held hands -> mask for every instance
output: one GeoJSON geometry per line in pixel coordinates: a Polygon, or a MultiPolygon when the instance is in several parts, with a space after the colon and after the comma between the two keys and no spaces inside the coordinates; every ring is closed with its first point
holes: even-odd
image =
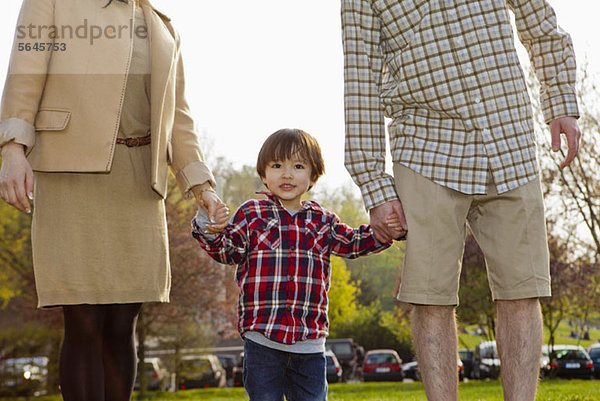
{"type": "Polygon", "coordinates": [[[582,135],[577,123],[577,120],[573,117],[564,117],[553,120],[550,124],[550,128],[552,140],[552,150],[557,153],[561,147],[561,134],[565,134],[568,146],[568,152],[564,160],[560,165],[561,169],[569,165],[577,155],[579,148],[581,135],[582,135]]]}
{"type": "Polygon", "coordinates": [[[370,210],[370,223],[377,240],[382,243],[386,243],[393,239],[399,239],[407,234],[408,229],[401,202],[398,199],[393,201],[389,201],[370,210]]]}
{"type": "Polygon", "coordinates": [[[23,145],[12,142],[6,144],[1,148],[2,164],[0,171],[0,197],[19,210],[29,213],[31,212],[31,205],[29,201],[33,199],[33,172],[31,167],[25,156],[23,145]]]}
{"type": "Polygon", "coordinates": [[[208,225],[206,231],[209,234],[217,234],[223,230],[228,223],[229,213],[229,209],[221,200],[216,193],[207,182],[201,185],[193,187],[192,190],[194,192],[197,203],[207,212],[210,223],[208,225]]]}
{"type": "Polygon", "coordinates": [[[393,239],[398,240],[405,240],[406,238],[407,230],[404,229],[400,218],[396,212],[394,212],[386,218],[386,223],[388,227],[391,231],[393,236],[393,239]]]}
{"type": "Polygon", "coordinates": [[[214,215],[214,219],[210,219],[210,221],[207,226],[206,231],[209,234],[217,234],[221,232],[227,226],[229,219],[229,209],[224,203],[220,203],[217,207],[214,215]]]}

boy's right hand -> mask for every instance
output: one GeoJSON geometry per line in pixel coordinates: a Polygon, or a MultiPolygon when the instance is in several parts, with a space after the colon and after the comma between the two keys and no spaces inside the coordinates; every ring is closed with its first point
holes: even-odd
{"type": "Polygon", "coordinates": [[[217,204],[216,210],[214,214],[214,219],[207,224],[206,231],[209,234],[217,234],[221,232],[227,226],[229,219],[229,208],[223,203],[217,204]]]}

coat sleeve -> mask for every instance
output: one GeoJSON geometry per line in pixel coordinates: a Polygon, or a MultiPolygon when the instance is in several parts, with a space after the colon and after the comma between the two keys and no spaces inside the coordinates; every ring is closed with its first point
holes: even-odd
{"type": "Polygon", "coordinates": [[[2,100],[0,115],[0,147],[10,141],[25,145],[28,153],[35,144],[35,120],[46,81],[48,65],[52,54],[52,45],[54,41],[51,32],[48,28],[54,24],[54,0],[24,0],[19,15],[2,100]]]}
{"type": "Polygon", "coordinates": [[[170,166],[176,178],[177,183],[182,193],[189,194],[190,188],[208,181],[213,187],[216,186],[215,180],[211,171],[206,164],[201,149],[198,136],[194,129],[194,123],[187,100],[185,96],[185,79],[183,62],[180,49],[180,40],[177,36],[176,87],[176,107],[171,141],[172,151],[172,158],[170,166]]]}

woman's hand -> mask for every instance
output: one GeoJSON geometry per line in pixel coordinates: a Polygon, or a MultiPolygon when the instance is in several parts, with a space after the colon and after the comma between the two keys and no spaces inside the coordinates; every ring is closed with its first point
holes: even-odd
{"type": "Polygon", "coordinates": [[[33,199],[33,172],[31,167],[25,156],[24,147],[25,146],[12,142],[6,144],[1,148],[2,164],[0,171],[0,197],[11,205],[20,210],[29,213],[31,212],[31,205],[29,201],[33,199]]]}
{"type": "Polygon", "coordinates": [[[225,203],[221,201],[221,200],[212,188],[209,183],[205,183],[193,187],[192,190],[194,193],[197,203],[207,212],[210,223],[207,227],[207,232],[210,234],[215,234],[221,232],[225,227],[228,224],[229,210],[225,203]]]}

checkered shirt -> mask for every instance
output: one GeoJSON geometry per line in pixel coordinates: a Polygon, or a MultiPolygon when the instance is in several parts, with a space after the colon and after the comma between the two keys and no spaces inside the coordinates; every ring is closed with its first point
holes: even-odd
{"type": "Polygon", "coordinates": [[[240,290],[238,309],[238,329],[241,335],[246,331],[255,331],[261,333],[271,340],[286,344],[293,344],[299,341],[319,338],[328,335],[328,293],[331,276],[330,254],[346,258],[354,258],[387,249],[392,243],[381,244],[375,238],[369,225],[364,225],[354,229],[340,222],[337,216],[311,201],[305,201],[301,210],[293,216],[283,208],[276,197],[268,194],[269,200],[249,200],[238,209],[229,225],[218,235],[212,239],[205,235],[194,219],[192,234],[213,259],[221,263],[237,265],[236,280],[240,290]]]}
{"type": "Polygon", "coordinates": [[[554,11],[545,0],[342,0],[342,20],[344,53],[346,138],[345,159],[346,167],[361,190],[368,209],[397,198],[392,177],[385,173],[385,143],[384,116],[393,119],[388,127],[393,161],[401,163],[437,183],[466,194],[485,194],[488,170],[492,175],[499,194],[534,180],[538,171],[531,106],[524,77],[515,48],[509,8],[514,11],[519,38],[528,51],[541,86],[541,104],[547,122],[566,116],[579,117],[575,88],[576,63],[570,37],[558,27],[554,11]]]}

